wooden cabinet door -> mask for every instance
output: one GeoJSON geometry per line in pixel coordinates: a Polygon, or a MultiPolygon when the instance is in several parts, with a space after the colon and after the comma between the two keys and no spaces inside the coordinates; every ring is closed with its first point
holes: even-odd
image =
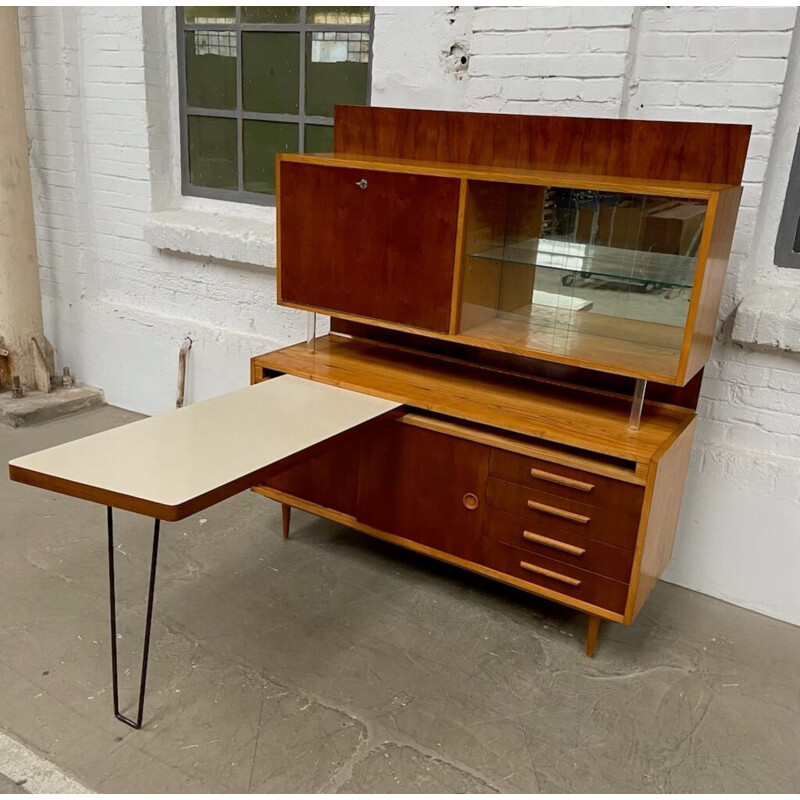
{"type": "Polygon", "coordinates": [[[375,436],[362,437],[357,514],[359,522],[468,560],[478,560],[485,501],[485,489],[488,471],[489,449],[485,446],[455,437],[392,421],[375,430],[375,436]]]}
{"type": "Polygon", "coordinates": [[[267,479],[263,484],[268,487],[332,510],[353,516],[355,515],[358,484],[358,468],[359,446],[358,439],[348,438],[347,440],[282,472],[267,479]]]}
{"type": "Polygon", "coordinates": [[[280,161],[279,217],[280,227],[279,301],[446,332],[449,328],[454,271],[460,181],[455,179],[280,161]]]}

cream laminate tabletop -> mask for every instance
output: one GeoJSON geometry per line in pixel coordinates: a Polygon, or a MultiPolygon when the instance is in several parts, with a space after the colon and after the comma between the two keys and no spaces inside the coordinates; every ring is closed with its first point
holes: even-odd
{"type": "Polygon", "coordinates": [[[339,434],[397,409],[401,404],[294,376],[285,375],[218,397],[12,460],[8,467],[13,480],[166,519],[180,519],[250,486],[239,484],[250,476],[339,434]]]}

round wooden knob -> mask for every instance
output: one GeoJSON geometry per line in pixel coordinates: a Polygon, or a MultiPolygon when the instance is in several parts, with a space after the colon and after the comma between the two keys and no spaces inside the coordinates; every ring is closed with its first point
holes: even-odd
{"type": "Polygon", "coordinates": [[[463,497],[463,503],[465,507],[469,510],[474,510],[478,508],[479,504],[478,497],[473,493],[466,493],[463,497]]]}

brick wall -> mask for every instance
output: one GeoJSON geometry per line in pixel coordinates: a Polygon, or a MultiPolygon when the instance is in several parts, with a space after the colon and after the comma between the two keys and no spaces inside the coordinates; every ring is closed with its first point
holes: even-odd
{"type": "MultiPolygon", "coordinates": [[[[699,427],[670,580],[800,623],[800,590],[795,576],[800,556],[800,363],[794,354],[744,348],[730,341],[731,315],[756,271],[783,286],[800,286],[800,275],[765,267],[773,241],[775,209],[762,202],[767,188],[778,196],[785,173],[773,175],[775,130],[799,124],[787,119],[783,91],[795,20],[795,8],[631,7],[381,7],[376,10],[372,99],[375,104],[531,113],[751,123],[754,130],[745,173],[745,189],[714,349],[703,386],[699,427]]],[[[189,375],[189,400],[197,400],[246,383],[248,355],[304,338],[302,316],[275,306],[274,271],[251,265],[176,255],[146,245],[141,232],[151,213],[172,206],[247,217],[260,229],[273,224],[271,211],[179,197],[175,36],[172,9],[29,8],[21,14],[39,247],[47,329],[59,355],[84,380],[104,388],[110,402],[147,412],[161,411],[173,403],[178,346],[188,333],[194,338],[189,375]]]]}
{"type": "Polygon", "coordinates": [[[630,112],[632,116],[751,123],[752,137],[743,181],[744,189],[720,316],[720,332],[703,383],[699,440],[712,455],[698,467],[722,473],[732,484],[745,485],[755,480],[768,491],[779,491],[792,501],[800,499],[800,483],[786,482],[787,472],[797,467],[780,459],[800,457],[800,408],[798,358],[790,354],[752,351],[730,342],[721,325],[730,318],[748,282],[748,271],[754,267],[751,254],[786,73],[796,13],[794,8],[759,8],[675,9],[651,8],[641,13],[630,112]],[[759,470],[743,469],[742,451],[762,455],[759,470]],[[764,457],[777,456],[773,470],[764,468],[764,457]]]}
{"type": "Polygon", "coordinates": [[[628,7],[598,8],[541,7],[537,8],[486,8],[478,10],[474,17],[474,32],[470,44],[470,86],[466,94],[471,107],[507,113],[537,113],[591,116],[618,116],[626,84],[626,70],[632,31],[633,9],[628,7]]]}
{"type": "MultiPolygon", "coordinates": [[[[158,251],[143,240],[142,231],[149,214],[170,203],[178,192],[177,102],[171,107],[176,72],[173,9],[31,7],[20,14],[37,231],[46,330],[55,347],[59,365],[68,364],[78,379],[103,388],[110,403],[149,413],[166,410],[174,403],[178,348],[187,334],[194,340],[188,386],[188,399],[197,400],[248,383],[248,357],[304,337],[304,321],[299,313],[275,307],[275,271],[158,251]]],[[[237,212],[250,214],[256,225],[274,225],[274,209],[255,208],[237,212]]],[[[199,202],[197,207],[217,212],[219,204],[199,202]]]]}

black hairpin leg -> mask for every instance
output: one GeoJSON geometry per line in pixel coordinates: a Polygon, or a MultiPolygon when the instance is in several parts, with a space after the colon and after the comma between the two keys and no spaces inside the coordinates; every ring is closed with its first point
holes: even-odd
{"type": "Polygon", "coordinates": [[[136,721],[132,720],[120,713],[119,706],[118,671],[116,613],[113,528],[112,508],[107,507],[108,536],[110,616],[114,714],[117,719],[135,729],[140,729],[142,724],[144,705],[154,594],[160,526],[160,520],[156,519],[154,525],[150,578],[147,605],[138,711],[136,721]]]}

